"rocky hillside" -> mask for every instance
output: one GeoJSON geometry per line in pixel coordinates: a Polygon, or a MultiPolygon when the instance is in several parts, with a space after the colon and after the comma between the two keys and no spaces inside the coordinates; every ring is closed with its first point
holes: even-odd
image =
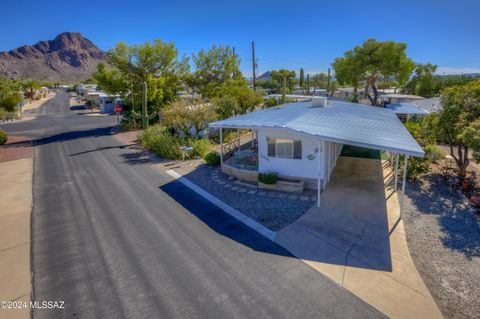
{"type": "Polygon", "coordinates": [[[64,82],[84,80],[91,77],[92,73],[95,72],[97,64],[106,62],[106,54],[98,48],[89,40],[83,37],[80,33],[70,32],[65,32],[58,35],[54,40],[48,41],[41,41],[32,46],[26,45],[12,50],[8,52],[0,52],[0,77],[18,78],[59,81],[64,82]]]}

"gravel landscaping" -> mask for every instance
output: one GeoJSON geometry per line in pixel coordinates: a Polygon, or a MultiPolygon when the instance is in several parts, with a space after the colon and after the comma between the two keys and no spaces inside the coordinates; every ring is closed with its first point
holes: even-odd
{"type": "Polygon", "coordinates": [[[460,196],[461,192],[450,187],[442,175],[437,173],[431,173],[424,176],[417,182],[410,182],[407,186],[407,197],[405,203],[404,219],[410,251],[417,267],[441,311],[446,318],[480,318],[480,220],[475,214],[466,199],[460,196]]]}
{"type": "Polygon", "coordinates": [[[316,199],[314,191],[306,190],[301,194],[276,192],[276,191],[259,190],[256,186],[246,183],[241,182],[222,173],[219,168],[214,168],[204,165],[197,166],[184,166],[175,168],[175,170],[194,183],[200,186],[210,193],[236,209],[274,231],[278,230],[295,221],[307,211],[314,204],[316,199]]]}

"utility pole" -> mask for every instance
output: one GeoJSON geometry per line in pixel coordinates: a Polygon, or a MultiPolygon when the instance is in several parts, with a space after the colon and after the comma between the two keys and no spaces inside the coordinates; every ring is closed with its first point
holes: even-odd
{"type": "Polygon", "coordinates": [[[283,81],[282,96],[282,104],[286,103],[286,77],[283,77],[283,81]]]}
{"type": "Polygon", "coordinates": [[[147,110],[147,83],[145,80],[143,83],[143,95],[142,108],[141,119],[142,125],[142,129],[146,129],[148,127],[147,110]]]}
{"type": "Polygon", "coordinates": [[[255,50],[254,41],[252,41],[252,59],[253,77],[253,90],[256,91],[256,75],[255,68],[256,70],[255,54],[255,50]]]}
{"type": "Polygon", "coordinates": [[[330,76],[331,78],[330,68],[328,68],[327,84],[327,96],[329,96],[330,84],[330,76]]]}

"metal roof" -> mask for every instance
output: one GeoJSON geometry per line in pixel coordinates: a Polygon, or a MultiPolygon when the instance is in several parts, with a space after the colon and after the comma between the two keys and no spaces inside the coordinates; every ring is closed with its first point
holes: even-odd
{"type": "Polygon", "coordinates": [[[424,115],[428,114],[428,112],[412,103],[408,102],[403,102],[399,103],[389,104],[385,107],[391,110],[396,114],[415,115],[424,115]]]}
{"type": "Polygon", "coordinates": [[[420,100],[416,100],[411,102],[411,103],[420,108],[421,108],[429,113],[433,113],[442,111],[443,107],[442,108],[441,98],[439,97],[433,97],[435,98],[431,98],[420,100]]]}
{"type": "Polygon", "coordinates": [[[211,123],[209,127],[215,128],[277,129],[284,130],[325,140],[345,144],[380,150],[384,150],[414,156],[422,157],[425,153],[394,113],[388,109],[369,106],[358,104],[329,100],[327,107],[313,106],[311,101],[286,104],[279,107],[274,107],[211,123]]]}

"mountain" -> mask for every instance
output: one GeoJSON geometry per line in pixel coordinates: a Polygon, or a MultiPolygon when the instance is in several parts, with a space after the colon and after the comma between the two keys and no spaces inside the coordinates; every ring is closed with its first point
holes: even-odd
{"type": "Polygon", "coordinates": [[[0,52],[0,77],[31,79],[58,81],[63,82],[84,80],[90,78],[95,71],[98,63],[106,63],[106,54],[98,48],[89,40],[83,37],[80,33],[74,32],[65,32],[58,35],[54,40],[46,41],[41,41],[34,45],[25,45],[7,52],[0,52]]]}
{"type": "Polygon", "coordinates": [[[271,80],[271,71],[267,71],[256,78],[258,80],[271,80]]]}

